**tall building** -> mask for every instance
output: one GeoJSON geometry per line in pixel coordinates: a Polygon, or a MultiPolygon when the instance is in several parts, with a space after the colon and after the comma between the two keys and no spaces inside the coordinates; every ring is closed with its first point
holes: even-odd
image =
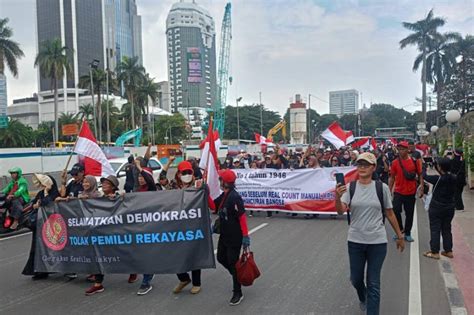
{"type": "Polygon", "coordinates": [[[332,90],[329,94],[330,114],[334,114],[340,117],[345,114],[354,114],[358,113],[359,103],[359,92],[354,89],[349,90],[333,91],[332,90]]]}
{"type": "Polygon", "coordinates": [[[186,2],[182,1],[173,5],[168,15],[166,27],[168,60],[168,70],[171,98],[170,98],[172,110],[177,113],[180,108],[187,108],[194,107],[207,108],[212,107],[216,100],[217,91],[216,84],[216,56],[215,29],[214,20],[206,10],[193,2],[186,2]]]}
{"type": "MultiPolygon", "coordinates": [[[[98,69],[106,69],[107,59],[111,70],[115,69],[117,63],[125,56],[133,57],[138,56],[142,61],[141,32],[141,18],[137,14],[136,0],[36,0],[37,44],[38,51],[42,41],[59,38],[64,46],[70,48],[67,54],[71,63],[71,72],[58,84],[59,90],[59,96],[62,102],[58,112],[77,113],[80,103],[79,98],[89,92],[78,88],[79,78],[84,75],[88,75],[91,62],[95,60],[99,61],[98,69]]],[[[47,100],[53,98],[53,93],[51,87],[51,80],[42,76],[38,69],[39,91],[39,122],[53,120],[54,114],[54,109],[47,100]]]]}
{"type": "Polygon", "coordinates": [[[7,120],[8,122],[7,113],[7,84],[6,77],[4,74],[0,73],[0,128],[3,128],[7,126],[7,120]]]}

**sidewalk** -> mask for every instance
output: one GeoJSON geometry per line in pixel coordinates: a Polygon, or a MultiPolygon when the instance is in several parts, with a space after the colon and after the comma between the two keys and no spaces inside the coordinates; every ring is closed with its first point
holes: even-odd
{"type": "Polygon", "coordinates": [[[474,314],[474,190],[469,190],[466,186],[463,195],[463,199],[465,207],[465,211],[456,211],[453,223],[453,238],[454,248],[453,250],[455,257],[452,261],[452,263],[463,297],[465,306],[469,314],[474,314]]]}

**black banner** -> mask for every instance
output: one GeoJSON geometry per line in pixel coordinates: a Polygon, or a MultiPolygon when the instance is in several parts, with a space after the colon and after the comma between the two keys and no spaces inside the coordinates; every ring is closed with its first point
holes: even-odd
{"type": "Polygon", "coordinates": [[[41,208],[38,212],[37,231],[37,242],[35,260],[35,271],[46,272],[72,272],[88,274],[105,273],[173,274],[198,269],[215,268],[215,262],[206,191],[202,189],[189,189],[152,192],[133,193],[111,200],[106,197],[57,203],[48,207],[41,208]]]}

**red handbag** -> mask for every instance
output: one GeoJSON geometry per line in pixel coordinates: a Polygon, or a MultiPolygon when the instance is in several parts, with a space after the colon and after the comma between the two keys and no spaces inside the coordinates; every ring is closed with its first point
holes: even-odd
{"type": "Polygon", "coordinates": [[[245,248],[239,260],[237,261],[236,266],[237,278],[240,284],[244,286],[249,286],[253,284],[253,283],[261,274],[255,262],[254,257],[252,252],[246,249],[245,248]]]}

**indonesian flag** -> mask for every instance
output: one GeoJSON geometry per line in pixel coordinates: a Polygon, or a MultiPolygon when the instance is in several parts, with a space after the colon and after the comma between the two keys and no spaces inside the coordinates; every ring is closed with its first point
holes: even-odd
{"type": "Polygon", "coordinates": [[[352,146],[354,148],[359,148],[359,147],[363,149],[375,150],[377,147],[376,143],[374,138],[370,137],[365,137],[353,143],[352,146]]]}
{"type": "Polygon", "coordinates": [[[346,145],[347,145],[355,141],[353,134],[353,132],[351,131],[346,131],[346,145]]]}
{"type": "Polygon", "coordinates": [[[256,140],[257,144],[271,144],[272,142],[270,140],[263,136],[257,133],[254,133],[255,137],[255,142],[256,140]]]}
{"type": "Polygon", "coordinates": [[[346,133],[335,120],[326,130],[322,132],[321,136],[331,143],[332,144],[338,149],[341,147],[346,145],[346,140],[347,136],[346,133]]]}
{"type": "Polygon", "coordinates": [[[397,145],[398,142],[397,141],[395,138],[390,138],[390,142],[394,145],[397,145]]]}
{"type": "Polygon", "coordinates": [[[212,200],[216,199],[221,194],[220,187],[218,171],[218,163],[216,145],[216,139],[214,138],[215,134],[212,130],[212,120],[211,118],[209,125],[208,135],[206,139],[209,141],[206,144],[208,148],[208,153],[206,158],[201,157],[201,164],[204,159],[205,165],[204,166],[205,174],[204,174],[209,190],[209,195],[212,200]]]}
{"type": "Polygon", "coordinates": [[[85,157],[84,161],[85,171],[85,175],[89,175],[96,176],[106,177],[110,175],[116,175],[105,155],[99,146],[91,130],[87,121],[83,121],[81,129],[75,147],[74,152],[85,157]]]}
{"type": "MultiPolygon", "coordinates": [[[[206,169],[207,167],[207,162],[209,154],[210,148],[209,144],[210,142],[210,138],[209,133],[206,138],[201,142],[199,147],[202,151],[201,156],[199,167],[202,169],[206,169]]],[[[212,134],[214,141],[216,152],[220,148],[222,144],[220,139],[218,130],[215,130],[212,134]]]]}

